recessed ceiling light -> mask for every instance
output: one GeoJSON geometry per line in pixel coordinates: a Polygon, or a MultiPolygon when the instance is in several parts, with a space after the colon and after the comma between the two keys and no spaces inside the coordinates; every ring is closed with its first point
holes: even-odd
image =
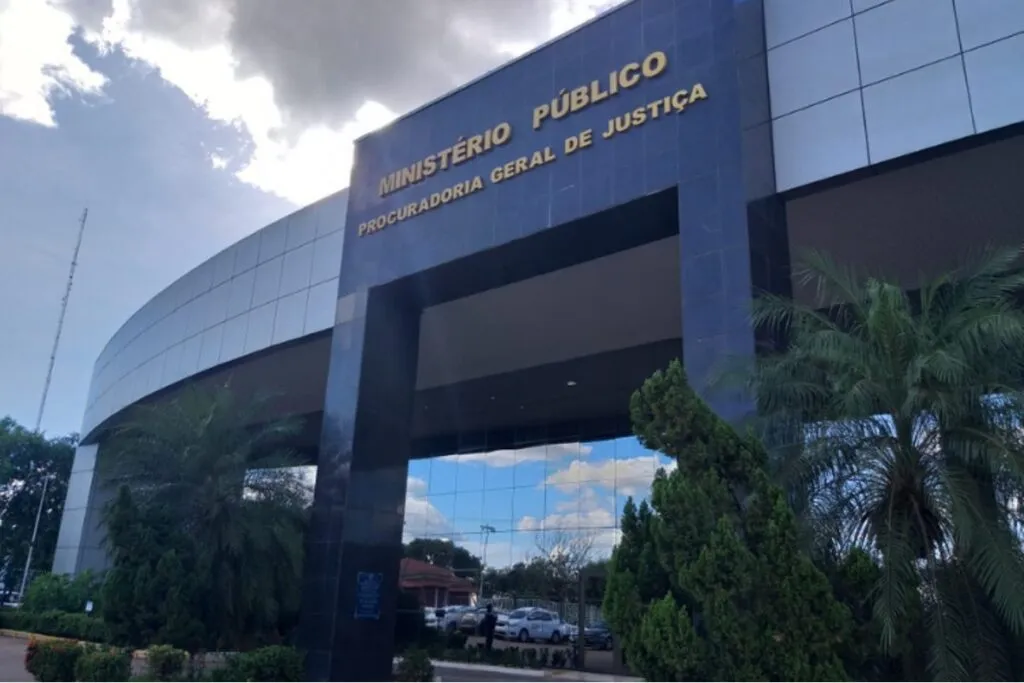
{"type": "Polygon", "coordinates": [[[567,386],[572,387],[576,386],[576,381],[572,380],[568,380],[566,383],[567,386]]]}

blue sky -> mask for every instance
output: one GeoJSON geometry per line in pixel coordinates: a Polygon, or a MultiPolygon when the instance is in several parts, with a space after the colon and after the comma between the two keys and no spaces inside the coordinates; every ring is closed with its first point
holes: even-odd
{"type": "Polygon", "coordinates": [[[90,215],[43,428],[57,434],[79,429],[93,363],[105,343],[130,314],[167,284],[222,248],[292,210],[344,187],[350,174],[351,140],[593,16],[615,0],[520,0],[512,6],[481,0],[393,0],[388,3],[295,3],[270,0],[6,0],[0,3],[0,155],[0,286],[6,306],[0,333],[0,411],[30,425],[34,422],[80,213],[88,205],[90,215]],[[369,49],[382,44],[390,47],[368,60],[369,49]]]}
{"type": "MultiPolygon", "coordinates": [[[[79,430],[94,362],[108,339],[132,313],[164,287],[223,248],[272,221],[347,185],[352,159],[352,140],[594,16],[619,0],[429,0],[348,1],[305,3],[263,0],[0,0],[0,219],[0,286],[5,310],[0,335],[0,411],[30,426],[34,424],[80,214],[88,206],[89,218],[42,429],[54,435],[79,430]]],[[[407,527],[433,535],[452,535],[480,553],[479,525],[485,522],[499,529],[488,542],[492,560],[515,561],[534,551],[537,528],[594,529],[595,543],[608,549],[625,495],[645,493],[658,460],[630,440],[417,462],[411,467],[407,527]]]]}

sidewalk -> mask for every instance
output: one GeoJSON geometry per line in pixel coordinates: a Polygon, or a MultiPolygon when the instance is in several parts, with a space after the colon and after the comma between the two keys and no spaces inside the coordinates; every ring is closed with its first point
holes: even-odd
{"type": "MultiPolygon", "coordinates": [[[[536,681],[540,680],[557,681],[578,681],[609,682],[616,681],[642,683],[644,679],[625,676],[616,676],[561,669],[533,669],[504,667],[491,665],[463,663],[440,660],[430,660],[435,669],[436,680],[445,681],[536,681]]],[[[401,659],[396,657],[394,661],[396,665],[401,659]]]]}

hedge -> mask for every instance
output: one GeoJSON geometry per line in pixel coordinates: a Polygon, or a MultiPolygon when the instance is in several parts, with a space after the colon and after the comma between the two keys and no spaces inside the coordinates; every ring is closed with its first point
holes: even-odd
{"type": "Polygon", "coordinates": [[[0,628],[98,643],[106,643],[110,641],[108,629],[102,619],[83,613],[68,613],[54,610],[36,613],[16,609],[0,610],[0,628]]]}

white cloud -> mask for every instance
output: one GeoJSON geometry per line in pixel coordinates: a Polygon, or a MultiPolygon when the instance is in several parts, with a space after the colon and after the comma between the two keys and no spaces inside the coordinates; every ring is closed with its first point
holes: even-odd
{"type": "Polygon", "coordinates": [[[421,478],[410,476],[407,481],[407,489],[405,505],[403,542],[407,542],[417,537],[433,537],[451,535],[451,524],[444,514],[434,506],[427,495],[427,483],[421,478]]]}
{"type": "MultiPolygon", "coordinates": [[[[392,121],[398,114],[586,20],[619,0],[556,0],[548,5],[550,17],[538,17],[532,5],[519,6],[513,14],[488,2],[449,2],[443,11],[453,13],[443,18],[415,3],[400,12],[380,11],[372,5],[296,3],[296,7],[252,0],[241,3],[218,0],[177,4],[161,0],[7,0],[0,12],[0,114],[50,126],[55,125],[51,99],[59,93],[98,94],[107,80],[73,55],[68,40],[77,27],[71,13],[87,24],[82,30],[87,40],[102,50],[117,50],[158,72],[166,82],[181,90],[214,121],[232,124],[248,133],[253,142],[251,155],[231,165],[239,180],[299,204],[306,204],[348,185],[354,139],[392,121]],[[397,41],[398,49],[376,59],[356,47],[338,47],[353,43],[379,44],[381,39],[397,41]],[[422,21],[428,19],[447,31],[448,43],[424,34],[422,21]],[[396,37],[409,31],[410,40],[396,37]]],[[[211,166],[224,169],[230,155],[209,155],[211,166]]]]}
{"type": "Polygon", "coordinates": [[[614,497],[601,494],[593,486],[580,489],[578,498],[558,504],[555,510],[543,517],[525,516],[518,521],[517,528],[521,535],[532,532],[535,545],[538,540],[544,545],[546,535],[553,533],[557,536],[565,534],[572,538],[588,541],[592,544],[590,553],[594,559],[607,556],[621,536],[614,497]]]}
{"type": "Polygon", "coordinates": [[[7,0],[0,3],[0,115],[46,126],[56,126],[52,104],[53,98],[59,95],[73,93],[98,95],[107,81],[104,75],[93,70],[74,54],[68,39],[74,31],[74,21],[68,13],[43,0],[7,0]]]}
{"type": "Polygon", "coordinates": [[[658,456],[654,454],[615,460],[589,461],[576,460],[570,463],[568,467],[550,474],[542,485],[553,486],[564,492],[575,492],[580,486],[589,484],[613,489],[620,495],[635,495],[649,488],[659,467],[664,467],[668,473],[675,469],[676,463],[673,459],[665,465],[661,464],[658,456]]]}
{"type": "Polygon", "coordinates": [[[585,457],[593,451],[592,446],[576,442],[572,443],[543,445],[519,449],[507,449],[485,452],[456,455],[443,456],[437,459],[449,462],[468,463],[481,463],[490,467],[505,468],[528,462],[555,461],[574,459],[585,457]]]}

